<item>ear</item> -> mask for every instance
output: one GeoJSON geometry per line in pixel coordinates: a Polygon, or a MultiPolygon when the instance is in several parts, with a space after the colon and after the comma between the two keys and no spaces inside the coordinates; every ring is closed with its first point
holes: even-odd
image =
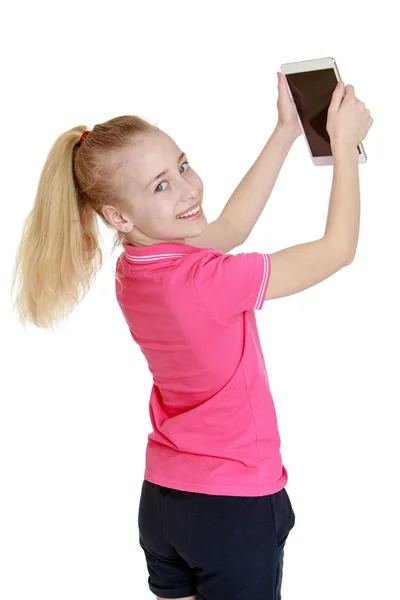
{"type": "Polygon", "coordinates": [[[118,212],[114,206],[110,205],[103,205],[101,211],[103,215],[109,224],[116,229],[120,231],[125,232],[128,226],[130,230],[134,225],[130,219],[126,219],[122,214],[118,212]]]}

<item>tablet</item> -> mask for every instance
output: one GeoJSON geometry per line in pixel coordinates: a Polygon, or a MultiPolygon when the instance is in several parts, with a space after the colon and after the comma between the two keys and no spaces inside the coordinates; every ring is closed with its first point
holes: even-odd
{"type": "MultiPolygon", "coordinates": [[[[313,163],[318,166],[333,165],[333,158],[329,135],[326,129],[328,111],[332,96],[338,81],[341,80],[336,62],[332,57],[282,64],[280,69],[286,78],[291,95],[296,105],[300,123],[313,163]]],[[[359,163],[365,163],[367,159],[363,145],[358,145],[359,163]]]]}

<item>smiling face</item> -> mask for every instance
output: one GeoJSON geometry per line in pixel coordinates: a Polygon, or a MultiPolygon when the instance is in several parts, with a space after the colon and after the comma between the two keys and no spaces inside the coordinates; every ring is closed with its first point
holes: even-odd
{"type": "Polygon", "coordinates": [[[123,206],[118,209],[109,205],[103,206],[103,214],[114,227],[124,232],[127,242],[136,246],[164,242],[175,242],[184,243],[185,239],[200,235],[208,225],[201,208],[203,197],[203,182],[188,162],[188,158],[170,137],[160,130],[146,135],[130,146],[118,152],[118,165],[112,174],[120,196],[123,198],[123,206]],[[197,213],[187,218],[177,218],[191,209],[197,213]],[[125,231],[129,227],[129,234],[125,231]]]}

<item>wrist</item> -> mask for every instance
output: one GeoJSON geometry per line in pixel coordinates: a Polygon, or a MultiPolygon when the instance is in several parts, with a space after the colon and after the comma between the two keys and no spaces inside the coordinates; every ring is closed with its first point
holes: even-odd
{"type": "Polygon", "coordinates": [[[290,144],[294,143],[294,142],[299,136],[298,130],[296,126],[292,126],[278,122],[275,128],[274,133],[277,137],[290,144]]]}
{"type": "Polygon", "coordinates": [[[355,163],[358,164],[359,153],[357,147],[346,144],[332,147],[332,151],[333,161],[334,165],[344,162],[347,164],[351,164],[355,163]]]}
{"type": "Polygon", "coordinates": [[[354,153],[358,153],[358,149],[357,144],[352,143],[344,140],[336,140],[332,141],[331,139],[331,144],[332,154],[340,154],[345,153],[349,154],[354,153]]]}

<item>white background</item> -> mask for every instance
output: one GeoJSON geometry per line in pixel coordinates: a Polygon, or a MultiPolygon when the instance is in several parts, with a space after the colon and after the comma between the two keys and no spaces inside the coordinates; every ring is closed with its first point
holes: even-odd
{"type": "MultiPolygon", "coordinates": [[[[25,2],[8,5],[2,16],[2,168],[2,386],[0,416],[0,597],[4,600],[107,600],[150,599],[144,554],[138,543],[137,515],[148,433],[152,430],[147,406],[152,380],[140,350],[135,346],[115,298],[113,272],[120,248],[111,256],[112,232],[101,226],[106,261],[89,294],[55,333],[19,326],[10,298],[11,273],[24,219],[32,208],[40,173],[51,145],[62,132],[84,123],[89,128],[118,115],[135,114],[149,119],[174,138],[204,182],[204,210],[209,221],[214,220],[271,135],[277,120],[277,72],[283,62],[334,56],[345,84],[353,84],[357,95],[370,110],[375,122],[364,143],[368,161],[360,167],[362,207],[359,245],[354,263],[312,289],[290,297],[266,303],[257,320],[278,417],[283,460],[290,476],[287,488],[297,519],[287,542],[282,593],[285,600],[330,600],[399,598],[399,483],[398,406],[400,398],[398,374],[399,354],[398,282],[399,238],[398,160],[395,154],[399,131],[398,39],[397,24],[389,2],[379,2],[371,12],[364,2],[271,4],[266,2],[71,2],[65,3],[25,2]]],[[[247,242],[235,251],[271,252],[320,237],[324,233],[333,168],[313,166],[303,136],[292,147],[264,212],[247,242]]]]}

